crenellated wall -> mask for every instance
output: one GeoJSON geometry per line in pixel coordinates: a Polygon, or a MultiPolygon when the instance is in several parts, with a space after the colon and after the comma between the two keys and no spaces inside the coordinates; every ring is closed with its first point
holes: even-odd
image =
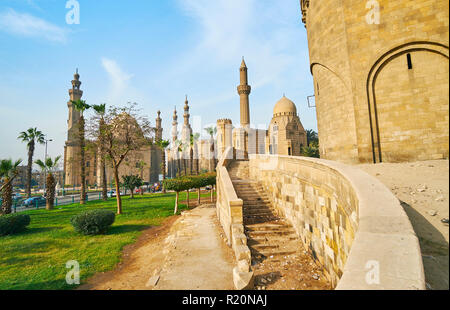
{"type": "Polygon", "coordinates": [[[259,182],[267,191],[277,212],[291,222],[300,238],[313,255],[325,268],[328,276],[337,289],[425,289],[425,282],[420,249],[418,241],[407,216],[396,197],[379,181],[360,170],[341,163],[326,160],[272,155],[249,155],[250,178],[259,182]]]}

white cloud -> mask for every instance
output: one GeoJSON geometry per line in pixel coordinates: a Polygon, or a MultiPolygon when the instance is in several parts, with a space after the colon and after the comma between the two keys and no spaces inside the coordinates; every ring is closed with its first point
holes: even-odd
{"type": "Polygon", "coordinates": [[[36,17],[26,13],[19,13],[12,9],[8,9],[0,13],[0,30],[11,34],[28,37],[42,38],[54,42],[65,43],[67,40],[68,30],[48,22],[43,19],[36,17]]]}
{"type": "Polygon", "coordinates": [[[101,64],[108,75],[111,83],[109,88],[107,97],[108,103],[115,104],[123,104],[129,101],[139,101],[142,97],[138,91],[131,87],[129,82],[133,76],[132,74],[129,74],[124,71],[115,60],[103,57],[101,60],[101,64]]]}

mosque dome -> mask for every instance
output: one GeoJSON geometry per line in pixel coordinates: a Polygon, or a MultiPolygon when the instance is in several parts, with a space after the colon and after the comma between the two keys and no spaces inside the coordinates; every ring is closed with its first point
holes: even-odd
{"type": "Polygon", "coordinates": [[[297,115],[297,110],[295,104],[289,99],[283,95],[283,96],[276,104],[273,112],[274,116],[279,114],[284,115],[288,114],[289,115],[297,115]]]}

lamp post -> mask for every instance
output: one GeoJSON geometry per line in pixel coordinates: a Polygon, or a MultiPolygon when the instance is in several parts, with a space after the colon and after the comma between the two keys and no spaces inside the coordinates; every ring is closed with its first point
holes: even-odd
{"type": "MultiPolygon", "coordinates": [[[[46,164],[47,156],[47,150],[48,142],[52,142],[54,140],[50,139],[45,139],[45,154],[44,161],[46,164]]],[[[46,178],[47,170],[44,170],[44,194],[45,196],[46,186],[46,178]]]]}

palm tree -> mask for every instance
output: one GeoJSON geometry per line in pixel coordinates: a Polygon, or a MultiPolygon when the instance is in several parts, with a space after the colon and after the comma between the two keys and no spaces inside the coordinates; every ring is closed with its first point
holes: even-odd
{"type": "MultiPolygon", "coordinates": [[[[166,161],[165,152],[166,148],[170,145],[170,141],[166,140],[158,140],[157,142],[156,140],[156,145],[161,149],[162,159],[162,165],[163,183],[164,185],[164,181],[166,178],[166,161]]],[[[166,193],[166,190],[164,186],[163,187],[163,193],[166,193]]]]}
{"type": "Polygon", "coordinates": [[[78,131],[79,137],[78,135],[80,150],[80,162],[79,162],[81,170],[81,176],[80,174],[81,182],[80,204],[83,205],[86,203],[86,183],[85,160],[85,125],[84,112],[92,106],[86,104],[86,101],[80,99],[76,101],[71,101],[75,109],[80,112],[80,117],[78,123],[78,131]]]}
{"type": "Polygon", "coordinates": [[[13,188],[12,184],[14,180],[18,173],[18,166],[21,164],[22,160],[20,159],[14,162],[10,159],[0,160],[0,179],[3,183],[0,189],[2,196],[2,202],[0,214],[5,215],[11,213],[12,201],[12,196],[13,188]]]}
{"type": "Polygon", "coordinates": [[[195,169],[194,169],[193,168],[194,158],[194,147],[195,143],[198,139],[200,135],[199,133],[195,133],[190,135],[190,173],[192,176],[194,170],[197,176],[199,173],[199,167],[198,158],[195,159],[195,169]]]}
{"type": "Polygon", "coordinates": [[[31,198],[31,185],[32,171],[33,159],[35,148],[36,143],[41,144],[45,144],[45,136],[42,132],[37,130],[37,128],[29,128],[28,130],[20,133],[18,139],[22,141],[27,143],[28,155],[27,175],[26,186],[26,190],[27,198],[31,198]]]}
{"type": "Polygon", "coordinates": [[[175,148],[176,146],[176,150],[178,153],[177,160],[178,176],[181,176],[181,157],[180,153],[182,152],[182,142],[180,140],[176,140],[175,143],[176,143],[175,148]]]}
{"type": "Polygon", "coordinates": [[[306,129],[307,141],[307,146],[310,146],[311,143],[317,141],[318,143],[318,135],[314,130],[310,129],[308,129],[307,131],[306,129]]]}
{"type": "Polygon", "coordinates": [[[102,190],[102,198],[105,202],[108,200],[107,191],[107,184],[106,167],[104,139],[104,135],[101,134],[104,129],[105,123],[104,116],[106,112],[106,104],[102,104],[100,105],[93,105],[92,107],[95,111],[99,118],[99,126],[98,128],[99,132],[98,136],[99,150],[100,163],[101,167],[102,190]]]}
{"type": "Polygon", "coordinates": [[[53,161],[50,157],[45,160],[46,161],[39,160],[35,161],[35,165],[36,163],[41,169],[47,173],[46,186],[46,210],[52,210],[54,205],[55,193],[55,189],[56,183],[53,174],[54,171],[58,165],[58,163],[61,158],[61,156],[57,156],[53,161]]]}
{"type": "Polygon", "coordinates": [[[211,145],[210,148],[211,158],[210,167],[210,171],[214,171],[216,166],[215,159],[214,139],[214,135],[217,133],[217,129],[215,126],[211,126],[204,129],[210,136],[211,137],[210,141],[211,145]]]}

